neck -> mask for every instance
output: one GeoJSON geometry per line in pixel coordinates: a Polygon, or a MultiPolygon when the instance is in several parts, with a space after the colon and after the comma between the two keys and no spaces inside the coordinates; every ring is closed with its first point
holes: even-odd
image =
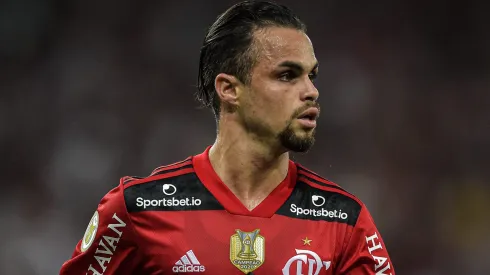
{"type": "Polygon", "coordinates": [[[209,152],[210,161],[213,168],[220,178],[245,206],[250,210],[254,208],[264,200],[285,178],[288,172],[289,158],[289,154],[262,141],[253,136],[237,125],[239,127],[220,127],[217,138],[209,152]]]}

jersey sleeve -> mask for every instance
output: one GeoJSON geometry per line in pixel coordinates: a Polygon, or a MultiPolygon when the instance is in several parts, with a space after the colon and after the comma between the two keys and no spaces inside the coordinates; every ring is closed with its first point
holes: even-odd
{"type": "Polygon", "coordinates": [[[133,274],[138,263],[139,259],[135,233],[126,208],[123,193],[123,187],[122,182],[118,186],[105,195],[100,202],[90,221],[83,237],[76,246],[71,258],[63,264],[60,271],[60,275],[90,275],[133,274]]]}
{"type": "Polygon", "coordinates": [[[394,268],[389,256],[385,245],[379,232],[376,227],[372,217],[366,207],[363,205],[358,220],[345,246],[338,270],[338,274],[361,275],[395,275],[394,268]]]}

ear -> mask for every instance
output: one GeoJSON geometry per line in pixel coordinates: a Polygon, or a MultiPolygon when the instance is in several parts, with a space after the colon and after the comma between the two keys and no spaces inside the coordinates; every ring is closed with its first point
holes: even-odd
{"type": "Polygon", "coordinates": [[[235,77],[231,75],[223,73],[221,73],[216,76],[215,81],[215,89],[218,96],[222,104],[225,109],[232,110],[236,109],[238,105],[239,91],[239,87],[240,81],[235,77]]]}

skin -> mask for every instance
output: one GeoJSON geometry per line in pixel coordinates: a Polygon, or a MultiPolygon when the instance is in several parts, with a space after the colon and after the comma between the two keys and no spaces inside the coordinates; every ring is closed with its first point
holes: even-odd
{"type": "Polygon", "coordinates": [[[289,151],[305,151],[313,145],[315,130],[301,123],[298,116],[309,107],[319,107],[316,102],[319,94],[312,81],[318,71],[318,64],[311,41],[304,32],[289,28],[277,27],[268,27],[254,32],[254,44],[257,60],[251,72],[251,80],[248,86],[232,75],[220,74],[215,78],[215,88],[221,100],[221,108],[217,138],[209,153],[210,161],[216,173],[247,209],[252,210],[262,202],[286,177],[288,171],[289,151]],[[298,144],[307,145],[299,149],[298,144]]]}

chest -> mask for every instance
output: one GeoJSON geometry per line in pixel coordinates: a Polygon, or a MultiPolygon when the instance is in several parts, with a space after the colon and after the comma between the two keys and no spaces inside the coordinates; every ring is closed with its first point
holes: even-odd
{"type": "Polygon", "coordinates": [[[336,223],[298,219],[277,215],[267,218],[233,215],[223,210],[219,211],[146,212],[133,217],[137,234],[141,237],[140,248],[145,260],[144,266],[146,274],[253,274],[258,275],[263,274],[320,275],[333,274],[336,259],[343,243],[339,241],[343,237],[339,231],[336,223]]]}

